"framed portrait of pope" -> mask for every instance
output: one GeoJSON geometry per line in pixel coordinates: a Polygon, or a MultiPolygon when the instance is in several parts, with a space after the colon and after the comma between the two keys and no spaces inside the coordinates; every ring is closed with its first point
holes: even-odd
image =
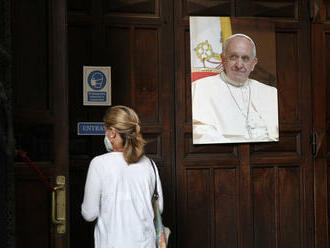
{"type": "Polygon", "coordinates": [[[278,99],[276,73],[276,53],[274,25],[270,22],[257,19],[250,19],[223,17],[190,17],[190,36],[191,70],[192,128],[193,144],[232,143],[267,142],[274,142],[279,141],[278,106],[278,99]]]}

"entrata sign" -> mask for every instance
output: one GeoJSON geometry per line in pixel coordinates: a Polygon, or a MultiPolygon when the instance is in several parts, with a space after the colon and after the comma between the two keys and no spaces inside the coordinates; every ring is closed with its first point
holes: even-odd
{"type": "Polygon", "coordinates": [[[105,135],[104,127],[104,123],[102,122],[79,122],[77,125],[77,134],[80,135],[105,135]]]}

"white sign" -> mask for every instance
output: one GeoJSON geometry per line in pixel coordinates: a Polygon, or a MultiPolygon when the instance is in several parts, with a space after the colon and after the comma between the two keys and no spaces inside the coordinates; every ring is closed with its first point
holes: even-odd
{"type": "Polygon", "coordinates": [[[111,105],[111,67],[86,66],[83,66],[83,105],[104,106],[111,105]]]}

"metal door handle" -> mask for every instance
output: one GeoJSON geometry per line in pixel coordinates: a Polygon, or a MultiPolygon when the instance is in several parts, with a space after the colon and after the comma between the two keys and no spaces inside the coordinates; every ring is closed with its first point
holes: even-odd
{"type": "Polygon", "coordinates": [[[66,229],[66,196],[65,177],[63,176],[57,176],[56,179],[56,183],[57,185],[52,193],[52,221],[57,227],[57,233],[65,233],[66,229]]]}

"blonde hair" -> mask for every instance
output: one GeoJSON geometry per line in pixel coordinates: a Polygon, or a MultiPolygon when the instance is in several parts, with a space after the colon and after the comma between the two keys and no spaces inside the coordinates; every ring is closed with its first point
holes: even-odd
{"type": "Polygon", "coordinates": [[[128,107],[119,105],[118,106],[114,106],[108,109],[107,110],[103,118],[105,127],[108,128],[113,127],[119,134],[123,141],[123,154],[125,161],[129,164],[134,163],[140,160],[144,153],[144,147],[146,143],[142,136],[138,117],[134,110],[128,107]]]}

